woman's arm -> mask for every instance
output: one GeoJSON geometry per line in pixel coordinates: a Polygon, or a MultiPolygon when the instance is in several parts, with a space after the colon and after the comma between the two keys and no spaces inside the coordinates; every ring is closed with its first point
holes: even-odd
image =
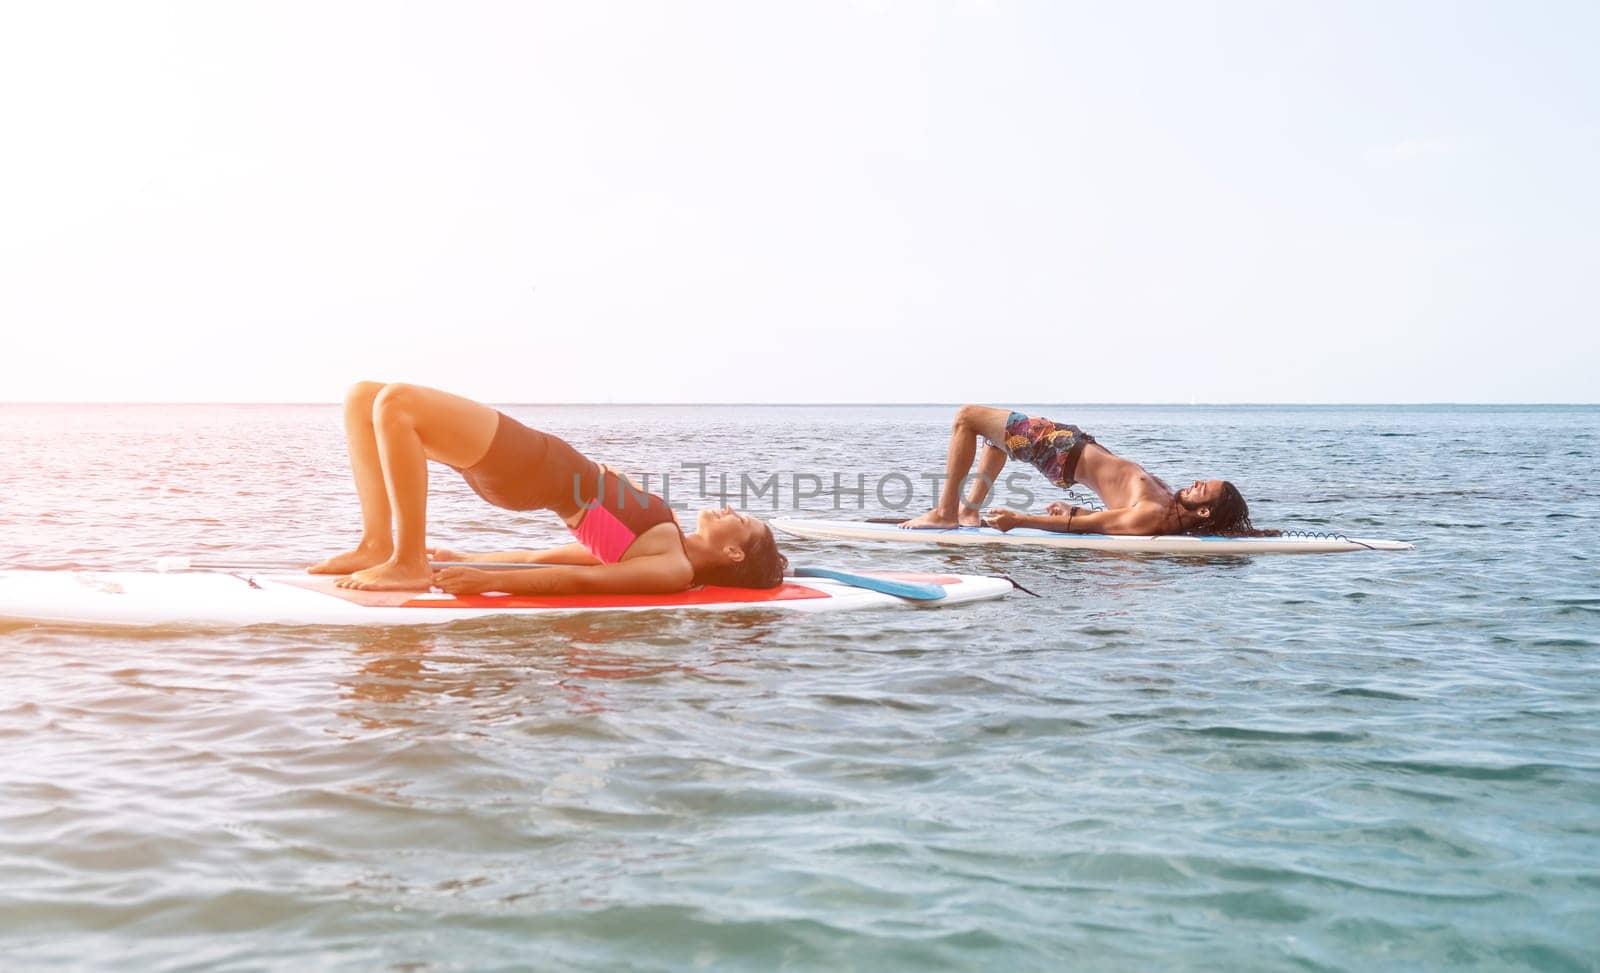
{"type": "Polygon", "coordinates": [[[638,556],[613,564],[565,565],[539,569],[484,570],[468,567],[448,567],[435,572],[433,580],[436,586],[452,594],[476,594],[488,591],[498,591],[519,595],[632,594],[672,593],[687,589],[693,581],[693,567],[678,551],[671,554],[638,556]]]}
{"type": "Polygon", "coordinates": [[[556,548],[537,550],[515,550],[476,554],[463,554],[440,548],[428,548],[432,560],[443,561],[581,565],[597,565],[603,563],[597,558],[581,543],[573,543],[556,548]]]}

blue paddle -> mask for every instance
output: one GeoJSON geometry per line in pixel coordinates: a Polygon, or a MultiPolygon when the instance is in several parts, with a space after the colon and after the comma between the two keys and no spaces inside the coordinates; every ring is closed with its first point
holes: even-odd
{"type": "Polygon", "coordinates": [[[939,584],[909,581],[856,574],[822,568],[791,568],[790,575],[797,577],[809,577],[830,579],[844,584],[915,601],[934,601],[945,597],[945,588],[939,584]]]}

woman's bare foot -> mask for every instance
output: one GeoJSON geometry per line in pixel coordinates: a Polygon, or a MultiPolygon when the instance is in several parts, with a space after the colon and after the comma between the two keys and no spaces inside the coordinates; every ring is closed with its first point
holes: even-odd
{"type": "Polygon", "coordinates": [[[898,525],[902,529],[946,529],[958,526],[957,518],[943,514],[940,510],[935,509],[898,525]]]}
{"type": "Polygon", "coordinates": [[[980,510],[964,507],[961,512],[958,518],[958,522],[961,527],[978,527],[982,525],[980,510]]]}
{"type": "Polygon", "coordinates": [[[349,589],[383,591],[426,591],[431,587],[432,579],[431,569],[426,559],[402,563],[391,559],[380,564],[360,570],[336,582],[336,586],[349,589]]]}
{"type": "Polygon", "coordinates": [[[392,547],[362,544],[351,551],[327,559],[307,569],[310,574],[333,574],[346,575],[382,564],[392,556],[392,547]]]}

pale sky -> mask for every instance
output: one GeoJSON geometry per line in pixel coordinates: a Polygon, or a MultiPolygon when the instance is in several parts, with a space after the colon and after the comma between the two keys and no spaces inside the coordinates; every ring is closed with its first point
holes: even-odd
{"type": "Polygon", "coordinates": [[[417,381],[495,402],[1592,402],[1600,400],[1600,4],[1590,2],[738,3],[0,2],[0,401],[336,401],[356,378],[417,381]]]}

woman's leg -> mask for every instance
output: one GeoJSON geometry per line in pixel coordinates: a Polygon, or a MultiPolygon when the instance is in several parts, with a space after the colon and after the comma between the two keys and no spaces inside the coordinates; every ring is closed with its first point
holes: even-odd
{"type": "Polygon", "coordinates": [[[362,522],[362,535],[355,549],[323,561],[308,570],[314,574],[347,574],[382,563],[393,553],[391,511],[373,424],[373,403],[385,384],[379,382],[358,382],[346,394],[343,414],[350,462],[360,503],[362,522]]]}
{"type": "Polygon", "coordinates": [[[426,530],[427,460],[434,460],[462,468],[476,464],[490,448],[498,422],[498,413],[490,407],[456,395],[414,385],[389,384],[371,394],[367,422],[360,421],[358,407],[371,388],[358,385],[346,407],[352,459],[363,510],[363,540],[369,554],[384,550],[383,537],[390,538],[387,553],[377,562],[356,569],[338,584],[344,587],[379,590],[425,590],[431,577],[425,552],[426,530]]]}
{"type": "MultiPolygon", "coordinates": [[[[954,421],[947,456],[947,473],[937,506],[931,511],[899,525],[904,528],[946,528],[958,526],[961,494],[966,476],[970,472],[976,453],[976,437],[981,436],[993,442],[1004,442],[1005,426],[1010,414],[1009,410],[975,405],[966,405],[959,410],[954,421]]],[[[984,467],[987,471],[994,459],[986,454],[984,467]]],[[[992,472],[998,473],[998,464],[992,472]]],[[[1004,453],[1000,457],[1003,466],[1004,453]]]]}

